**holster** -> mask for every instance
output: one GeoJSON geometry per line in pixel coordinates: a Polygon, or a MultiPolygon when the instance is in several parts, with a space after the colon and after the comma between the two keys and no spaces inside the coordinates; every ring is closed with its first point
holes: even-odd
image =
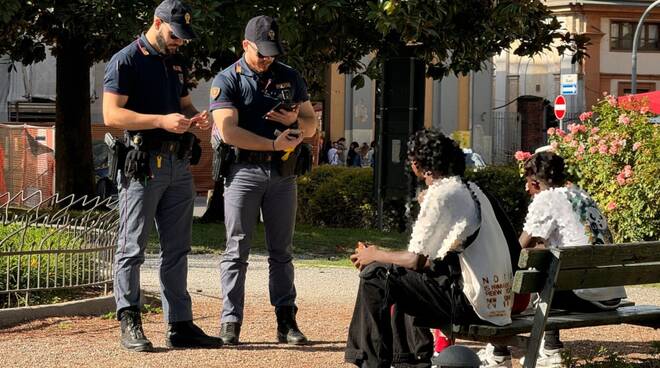
{"type": "Polygon", "coordinates": [[[126,143],[126,154],[124,162],[122,174],[129,181],[132,179],[141,180],[151,177],[151,173],[149,163],[149,154],[142,133],[131,133],[126,130],[124,134],[126,143]]]}
{"type": "Polygon", "coordinates": [[[312,146],[304,143],[300,145],[300,152],[297,158],[295,170],[295,175],[303,175],[311,171],[312,167],[312,146]]]}
{"type": "Polygon", "coordinates": [[[105,142],[109,149],[110,153],[108,156],[108,177],[111,182],[116,183],[118,175],[118,171],[121,167],[123,169],[126,157],[127,147],[121,139],[115,137],[110,133],[106,133],[104,139],[105,142]]]}
{"type": "Polygon", "coordinates": [[[179,149],[176,156],[180,159],[184,159],[188,158],[191,165],[197,165],[201,157],[201,148],[200,141],[193,133],[187,132],[181,136],[179,149]]]}
{"type": "Polygon", "coordinates": [[[236,161],[236,153],[234,147],[231,146],[223,142],[217,135],[213,135],[211,142],[213,150],[212,175],[212,179],[215,181],[220,181],[224,177],[228,177],[231,165],[236,161]]]}
{"type": "Polygon", "coordinates": [[[276,164],[275,165],[281,177],[285,177],[295,175],[298,161],[298,157],[300,156],[301,148],[302,145],[298,145],[288,156],[286,160],[282,160],[285,156],[285,152],[282,153],[281,157],[275,160],[276,164]]]}

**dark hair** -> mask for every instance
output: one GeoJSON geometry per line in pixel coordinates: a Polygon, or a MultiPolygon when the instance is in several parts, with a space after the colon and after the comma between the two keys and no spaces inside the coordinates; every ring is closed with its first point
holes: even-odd
{"type": "Polygon", "coordinates": [[[439,131],[434,129],[423,129],[411,135],[408,141],[408,148],[407,152],[409,160],[415,160],[419,169],[423,171],[430,171],[445,176],[463,176],[465,171],[465,156],[462,150],[455,141],[447,137],[439,131]]]}
{"type": "Polygon", "coordinates": [[[524,162],[524,175],[527,177],[531,177],[545,184],[550,187],[559,187],[564,185],[566,178],[565,171],[564,173],[565,166],[564,159],[553,152],[546,151],[534,154],[524,162]]]}

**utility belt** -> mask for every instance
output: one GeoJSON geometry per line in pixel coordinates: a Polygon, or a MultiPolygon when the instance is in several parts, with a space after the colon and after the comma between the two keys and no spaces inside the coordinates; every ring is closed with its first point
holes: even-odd
{"type": "Polygon", "coordinates": [[[261,164],[270,162],[277,158],[281,157],[281,154],[278,152],[273,152],[255,151],[240,149],[237,156],[236,163],[261,164]]]}
{"type": "MultiPolygon", "coordinates": [[[[180,136],[179,140],[169,140],[165,141],[154,139],[150,139],[140,132],[131,132],[125,131],[123,140],[115,137],[108,133],[105,136],[105,141],[111,151],[108,157],[109,171],[109,179],[116,183],[118,170],[122,170],[123,176],[129,180],[134,178],[138,180],[146,179],[152,177],[149,161],[149,153],[155,151],[159,153],[176,155],[178,159],[189,159],[191,165],[195,165],[199,162],[201,155],[201,150],[200,141],[194,134],[187,132],[180,136]]],[[[157,165],[160,165],[160,160],[157,160],[157,165]]]]}
{"type": "Polygon", "coordinates": [[[312,159],[312,150],[310,145],[306,144],[302,144],[298,146],[291,152],[279,152],[257,151],[247,150],[228,145],[215,135],[212,137],[212,146],[214,151],[212,177],[214,181],[219,181],[228,176],[232,165],[236,163],[245,164],[272,164],[281,176],[302,175],[311,171],[312,159]]]}
{"type": "Polygon", "coordinates": [[[177,139],[163,140],[146,137],[140,133],[135,133],[125,132],[125,138],[133,147],[142,151],[155,151],[159,153],[176,155],[177,159],[189,159],[192,165],[197,165],[201,156],[201,150],[200,141],[193,133],[187,132],[183,134],[177,139]],[[138,144],[136,140],[142,142],[138,144]]]}

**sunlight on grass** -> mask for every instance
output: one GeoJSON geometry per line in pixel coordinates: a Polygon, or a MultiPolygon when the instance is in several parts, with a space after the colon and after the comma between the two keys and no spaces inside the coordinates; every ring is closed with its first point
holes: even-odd
{"type": "MultiPolygon", "coordinates": [[[[322,228],[305,225],[298,225],[294,233],[294,253],[295,257],[311,258],[315,260],[304,260],[308,262],[326,259],[330,259],[329,264],[334,264],[336,259],[336,263],[351,266],[346,259],[354,250],[357,241],[367,241],[391,249],[403,249],[407,244],[408,235],[400,233],[388,233],[370,229],[330,228],[322,228]]],[[[192,238],[192,254],[219,254],[225,249],[225,229],[223,224],[206,224],[194,222],[192,238]]],[[[258,254],[266,254],[267,250],[265,243],[264,228],[263,224],[259,224],[255,231],[251,252],[258,254]]],[[[152,253],[158,252],[158,238],[155,230],[149,240],[148,251],[152,253]]]]}

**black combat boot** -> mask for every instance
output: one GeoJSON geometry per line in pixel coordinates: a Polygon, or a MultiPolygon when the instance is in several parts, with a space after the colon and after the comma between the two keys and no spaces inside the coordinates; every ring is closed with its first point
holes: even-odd
{"type": "Polygon", "coordinates": [[[239,338],[241,326],[240,322],[225,322],[221,324],[221,329],[220,336],[224,343],[228,345],[237,345],[239,342],[239,338]]]}
{"type": "Polygon", "coordinates": [[[166,335],[166,346],[169,348],[217,348],[223,346],[223,341],[218,337],[209,336],[191,321],[176,321],[178,322],[169,323],[166,335]]]}
{"type": "Polygon", "coordinates": [[[276,307],[275,310],[277,321],[277,340],[281,343],[287,343],[293,345],[303,345],[308,343],[308,339],[306,337],[299,329],[295,318],[297,311],[297,306],[282,306],[280,307],[276,307]]]}
{"type": "Polygon", "coordinates": [[[153,347],[152,343],[146,338],[142,326],[140,310],[130,309],[125,309],[120,312],[121,339],[120,339],[122,347],[127,350],[139,352],[152,351],[153,347]]]}

